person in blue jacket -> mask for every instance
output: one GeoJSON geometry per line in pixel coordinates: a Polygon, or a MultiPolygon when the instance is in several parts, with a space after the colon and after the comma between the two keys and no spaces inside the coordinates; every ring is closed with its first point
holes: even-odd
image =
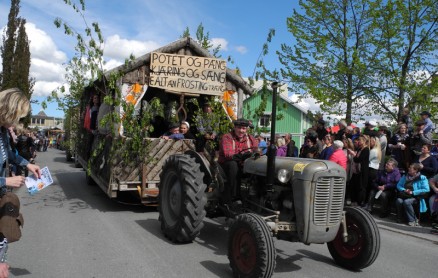
{"type": "Polygon", "coordinates": [[[17,188],[25,184],[25,177],[19,176],[10,177],[6,175],[9,160],[17,165],[25,167],[39,178],[41,177],[40,167],[34,164],[30,164],[29,161],[12,151],[9,138],[8,128],[19,125],[19,120],[27,115],[30,110],[30,103],[26,96],[17,88],[12,88],[0,92],[0,194],[6,192],[6,187],[13,187],[17,188]]]}
{"type": "Polygon", "coordinates": [[[258,140],[258,147],[260,150],[262,155],[266,155],[267,151],[267,144],[263,137],[260,135],[256,135],[255,138],[256,139],[258,140]]]}
{"type": "MultiPolygon", "coordinates": [[[[12,188],[19,188],[25,184],[25,177],[20,175],[10,177],[7,172],[9,160],[17,165],[25,167],[39,178],[41,177],[40,167],[34,164],[30,164],[27,160],[13,152],[11,147],[8,129],[13,126],[17,126],[21,118],[27,116],[30,109],[30,103],[26,96],[17,88],[12,88],[0,92],[0,196],[6,193],[7,187],[12,188]]],[[[9,265],[1,259],[0,264],[0,277],[8,277],[9,273],[9,265]]],[[[4,244],[1,244],[0,253],[5,254],[6,250],[5,237],[2,231],[8,229],[8,227],[0,227],[0,241],[4,244]]]]}
{"type": "Polygon", "coordinates": [[[425,176],[420,174],[421,166],[419,163],[414,163],[410,165],[410,166],[406,175],[401,178],[397,185],[397,189],[398,193],[396,202],[397,212],[397,219],[399,223],[402,222],[402,215],[404,211],[408,221],[408,226],[418,226],[418,218],[416,217],[413,205],[420,204],[420,212],[422,213],[427,211],[426,202],[421,196],[429,193],[429,185],[428,180],[425,176]]]}

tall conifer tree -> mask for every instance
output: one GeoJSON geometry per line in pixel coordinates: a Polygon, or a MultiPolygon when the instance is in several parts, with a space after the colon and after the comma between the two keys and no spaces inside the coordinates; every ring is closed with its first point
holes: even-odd
{"type": "Polygon", "coordinates": [[[33,89],[34,79],[29,76],[31,61],[28,38],[25,29],[26,19],[20,19],[20,24],[18,30],[17,38],[16,43],[16,49],[15,53],[17,53],[14,59],[13,65],[14,73],[14,79],[15,85],[25,93],[30,100],[32,93],[33,89]]]}
{"type": "MultiPolygon", "coordinates": [[[[18,17],[20,5],[20,0],[11,0],[11,6],[8,18],[7,28],[3,36],[2,44],[0,48],[2,59],[3,72],[1,73],[0,86],[0,90],[17,87],[31,100],[35,80],[29,76],[31,61],[31,57],[28,37],[25,28],[26,20],[20,17],[18,17]]],[[[26,127],[30,121],[30,113],[23,122],[26,127]]]]}
{"type": "Polygon", "coordinates": [[[3,35],[3,43],[0,49],[2,57],[2,66],[3,70],[2,75],[2,88],[5,89],[10,88],[14,86],[13,80],[13,61],[15,56],[15,52],[16,36],[19,23],[18,15],[20,6],[19,7],[20,0],[11,0],[11,6],[10,11],[8,17],[7,29],[3,35]]]}
{"type": "Polygon", "coordinates": [[[33,91],[34,79],[29,76],[31,61],[28,37],[25,28],[26,20],[18,16],[20,7],[20,0],[11,0],[11,6],[8,19],[7,29],[3,35],[3,43],[1,47],[2,63],[3,68],[1,84],[2,89],[6,89],[14,87],[21,89],[30,100],[33,91]]]}

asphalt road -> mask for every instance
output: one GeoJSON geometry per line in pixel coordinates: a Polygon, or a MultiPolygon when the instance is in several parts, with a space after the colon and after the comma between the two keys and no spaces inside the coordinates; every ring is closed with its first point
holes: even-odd
{"type": "MultiPolygon", "coordinates": [[[[35,277],[39,278],[84,277],[232,277],[227,256],[227,227],[224,219],[206,220],[206,224],[200,236],[191,244],[180,245],[171,243],[162,235],[156,209],[133,205],[121,204],[111,200],[96,186],[88,186],[85,182],[85,172],[66,162],[64,152],[50,148],[49,151],[38,155],[37,164],[49,167],[56,183],[33,196],[29,196],[25,188],[20,188],[17,192],[21,199],[22,211],[25,219],[22,239],[10,245],[8,256],[11,277],[35,277]]],[[[302,244],[279,241],[275,241],[278,254],[274,277],[437,277],[436,264],[438,260],[438,238],[415,236],[415,233],[400,233],[395,229],[388,229],[388,223],[379,222],[382,243],[379,257],[373,265],[359,272],[353,272],[337,267],[334,263],[325,245],[316,245],[306,246],[302,244]]]]}

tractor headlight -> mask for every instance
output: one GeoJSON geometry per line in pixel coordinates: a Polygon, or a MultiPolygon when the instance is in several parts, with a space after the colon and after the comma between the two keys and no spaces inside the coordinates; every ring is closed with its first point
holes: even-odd
{"type": "Polygon", "coordinates": [[[291,176],[290,171],[289,171],[285,169],[282,169],[278,171],[277,175],[277,179],[282,183],[286,183],[290,180],[291,176]]]}

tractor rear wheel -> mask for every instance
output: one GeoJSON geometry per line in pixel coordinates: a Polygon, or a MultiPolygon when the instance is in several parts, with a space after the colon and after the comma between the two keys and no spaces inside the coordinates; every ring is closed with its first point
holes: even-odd
{"type": "Polygon", "coordinates": [[[166,237],[168,237],[172,242],[183,243],[190,242],[199,235],[200,231],[204,225],[203,220],[206,214],[205,209],[206,199],[205,192],[206,186],[203,182],[203,174],[200,170],[200,166],[194,159],[187,155],[171,155],[164,164],[160,178],[159,193],[159,218],[161,222],[161,229],[166,237]]]}

